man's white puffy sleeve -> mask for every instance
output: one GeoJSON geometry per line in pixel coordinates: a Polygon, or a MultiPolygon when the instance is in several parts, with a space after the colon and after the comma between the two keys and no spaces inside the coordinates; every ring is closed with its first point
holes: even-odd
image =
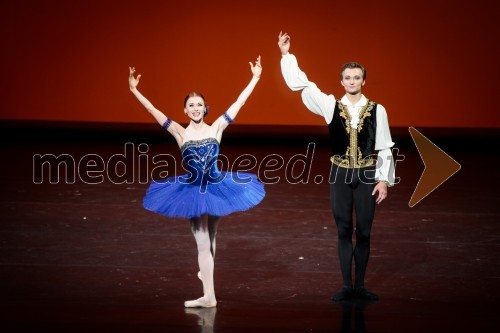
{"type": "Polygon", "coordinates": [[[377,107],[376,121],[377,121],[376,133],[375,148],[378,152],[378,157],[376,175],[376,179],[379,181],[385,181],[389,183],[389,187],[395,185],[395,168],[391,148],[395,145],[391,137],[386,110],[380,103],[377,107]]]}
{"type": "Polygon", "coordinates": [[[320,91],[320,90],[314,83],[309,81],[305,73],[299,69],[296,57],[292,54],[289,54],[282,56],[281,65],[282,74],[286,83],[291,90],[295,91],[302,90],[302,98],[303,102],[310,111],[318,115],[323,116],[328,125],[332,120],[336,102],[333,95],[328,95],[320,91]]]}

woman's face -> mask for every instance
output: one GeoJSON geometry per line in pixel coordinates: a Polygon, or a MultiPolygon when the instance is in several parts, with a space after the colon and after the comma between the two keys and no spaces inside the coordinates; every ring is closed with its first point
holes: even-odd
{"type": "Polygon", "coordinates": [[[198,123],[199,122],[203,119],[205,111],[205,103],[203,99],[199,96],[194,96],[196,97],[191,97],[187,100],[184,111],[185,111],[186,115],[192,120],[198,123]]]}

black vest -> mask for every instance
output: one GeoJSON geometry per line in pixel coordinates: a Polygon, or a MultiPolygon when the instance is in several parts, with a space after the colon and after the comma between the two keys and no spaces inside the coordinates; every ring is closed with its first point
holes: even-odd
{"type": "Polygon", "coordinates": [[[367,103],[360,112],[359,116],[359,120],[357,128],[351,128],[350,123],[351,118],[347,108],[338,100],[337,100],[332,120],[328,126],[329,129],[332,152],[331,162],[339,166],[349,168],[358,168],[370,166],[375,164],[376,159],[373,158],[375,142],[376,128],[376,114],[377,104],[372,101],[367,101],[367,103]]]}

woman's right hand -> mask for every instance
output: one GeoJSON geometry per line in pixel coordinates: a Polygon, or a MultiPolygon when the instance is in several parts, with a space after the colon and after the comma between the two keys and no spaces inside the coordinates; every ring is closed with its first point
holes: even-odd
{"type": "Polygon", "coordinates": [[[135,68],[133,67],[129,67],[130,74],[129,77],[129,84],[130,90],[136,89],[140,79],[141,75],[139,74],[136,79],[134,76],[135,70],[135,68]]]}
{"type": "Polygon", "coordinates": [[[262,70],[261,63],[261,59],[260,55],[259,55],[255,62],[255,66],[252,62],[249,62],[253,76],[260,78],[260,77],[262,70]]]}
{"type": "Polygon", "coordinates": [[[281,51],[282,55],[284,55],[288,54],[290,47],[290,36],[286,33],[284,33],[280,32],[279,37],[278,45],[281,51]]]}

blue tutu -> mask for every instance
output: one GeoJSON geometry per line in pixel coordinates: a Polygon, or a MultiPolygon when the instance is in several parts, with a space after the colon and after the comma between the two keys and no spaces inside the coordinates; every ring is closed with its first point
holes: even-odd
{"type": "Polygon", "coordinates": [[[189,218],[198,217],[205,214],[216,216],[224,216],[237,211],[244,211],[260,203],[265,196],[264,184],[260,182],[254,174],[239,172],[220,172],[217,167],[217,160],[219,152],[219,143],[214,137],[202,140],[188,141],[181,148],[184,165],[188,173],[181,176],[167,178],[160,181],[152,181],[143,200],[143,207],[149,210],[167,216],[189,218]]]}

